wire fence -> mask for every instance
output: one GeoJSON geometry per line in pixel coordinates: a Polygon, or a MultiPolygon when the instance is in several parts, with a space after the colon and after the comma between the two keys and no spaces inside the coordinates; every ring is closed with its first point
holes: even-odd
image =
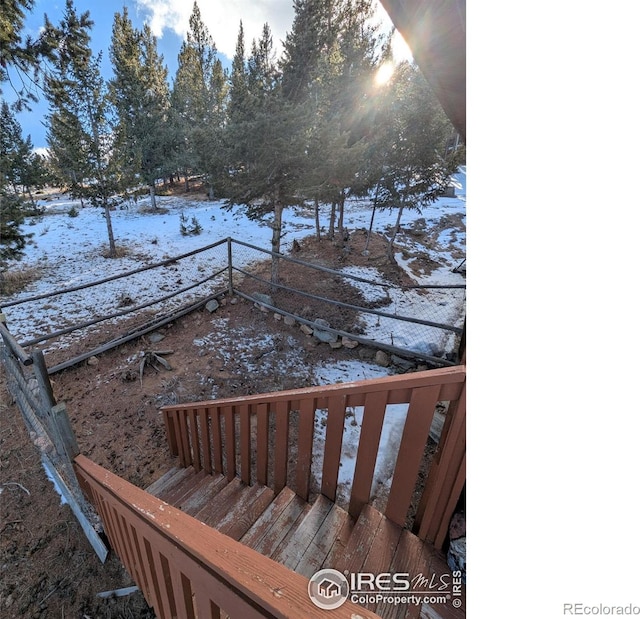
{"type": "Polygon", "coordinates": [[[233,240],[232,278],[234,291],[255,298],[256,293],[263,302],[268,297],[271,301],[270,308],[290,315],[320,332],[325,331],[376,346],[401,355],[408,355],[443,364],[456,361],[458,343],[463,332],[466,298],[466,286],[422,285],[402,286],[384,282],[382,273],[374,267],[346,267],[338,271],[270,252],[243,242],[233,240]],[[271,282],[271,260],[274,256],[278,261],[278,285],[271,282]],[[321,328],[317,327],[317,319],[324,321],[321,328]],[[251,265],[243,269],[242,264],[251,265]]]}
{"type": "Polygon", "coordinates": [[[229,237],[199,249],[121,274],[2,303],[13,334],[24,349],[46,343],[47,349],[60,351],[81,340],[87,346],[84,352],[49,368],[51,374],[165,325],[227,293],[238,294],[305,325],[325,341],[346,339],[374,346],[398,355],[418,358],[439,365],[453,365],[457,360],[458,343],[463,330],[466,298],[465,286],[401,286],[388,283],[375,267],[347,267],[337,270],[274,253],[229,237]],[[278,262],[278,284],[271,283],[271,271],[274,260],[278,262]]]}
{"type": "Polygon", "coordinates": [[[51,368],[51,374],[98,353],[152,331],[199,307],[227,289],[228,257],[228,241],[222,240],[211,245],[137,269],[109,277],[4,303],[3,307],[12,332],[23,348],[45,343],[48,349],[62,350],[81,339],[88,343],[85,353],[51,368]]]}
{"type": "Polygon", "coordinates": [[[77,443],[69,422],[65,405],[56,402],[41,351],[35,349],[29,356],[8,331],[0,313],[0,360],[5,370],[8,390],[19,409],[32,441],[39,451],[42,463],[49,477],[54,481],[57,490],[71,508],[87,538],[102,561],[106,560],[108,550],[99,534],[102,530],[100,521],[92,506],[87,502],[80,488],[73,466],[73,459],[78,453],[77,443]]]}

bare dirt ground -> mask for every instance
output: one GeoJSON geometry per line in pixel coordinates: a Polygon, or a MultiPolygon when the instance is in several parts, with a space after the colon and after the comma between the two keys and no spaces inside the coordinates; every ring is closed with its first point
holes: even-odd
{"type": "MultiPolygon", "coordinates": [[[[226,299],[214,314],[201,309],[159,330],[163,341],[152,343],[149,339],[134,341],[99,356],[95,365],[85,363],[52,376],[55,398],[66,403],[82,454],[140,487],[147,486],[175,464],[168,451],[159,409],[163,404],[233,396],[307,386],[312,379],[305,370],[323,359],[371,359],[375,351],[364,348],[333,350],[301,332],[298,326],[288,326],[243,299],[226,299]],[[163,356],[173,369],[146,367],[140,381],[140,354],[149,351],[173,351],[163,356]],[[224,343],[224,350],[193,344],[209,340],[215,332],[224,343]],[[247,350],[246,342],[265,342],[247,350]],[[296,372],[281,371],[295,364],[296,372]]],[[[0,617],[144,618],[154,616],[139,592],[123,598],[103,600],[95,594],[133,585],[115,555],[102,565],[91,548],[67,505],[62,504],[42,468],[39,454],[27,435],[17,406],[12,403],[0,369],[0,617]]],[[[395,264],[384,264],[384,239],[374,237],[368,258],[362,255],[365,234],[353,235],[349,242],[349,264],[374,264],[387,270],[386,276],[400,283],[405,276],[395,264]]],[[[296,248],[300,258],[317,262],[320,258],[329,266],[338,266],[344,261],[345,249],[324,241],[320,244],[311,238],[296,248]]],[[[358,290],[319,276],[315,285],[321,295],[351,302],[357,301],[358,290]]],[[[47,355],[48,366],[73,356],[73,349],[47,355]]],[[[293,268],[283,274],[285,282],[294,283],[302,275],[293,268]]],[[[350,321],[348,313],[341,312],[328,320],[350,321]]],[[[85,340],[76,344],[79,353],[92,343],[85,340]]],[[[313,304],[303,308],[313,320],[313,304]]]]}

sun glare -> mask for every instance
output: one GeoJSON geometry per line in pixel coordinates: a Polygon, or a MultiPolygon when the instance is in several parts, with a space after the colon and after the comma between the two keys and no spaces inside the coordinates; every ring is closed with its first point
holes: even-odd
{"type": "Polygon", "coordinates": [[[394,61],[397,63],[404,61],[412,61],[413,59],[411,50],[401,34],[396,30],[392,36],[391,45],[394,61]]]}
{"type": "Polygon", "coordinates": [[[377,72],[375,77],[375,81],[376,85],[380,86],[384,85],[389,82],[392,76],[394,71],[394,67],[393,63],[389,62],[384,62],[379,68],[377,72]]]}

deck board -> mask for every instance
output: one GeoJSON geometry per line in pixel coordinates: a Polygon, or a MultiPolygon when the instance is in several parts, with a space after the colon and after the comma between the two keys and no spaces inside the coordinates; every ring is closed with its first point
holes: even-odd
{"type": "Polygon", "coordinates": [[[183,501],[185,497],[189,495],[198,485],[208,477],[208,474],[203,470],[198,472],[194,472],[183,480],[169,491],[165,493],[163,500],[170,504],[175,506],[183,501]]]}
{"type": "Polygon", "coordinates": [[[198,512],[193,516],[208,525],[212,522],[215,522],[225,514],[232,509],[243,488],[243,484],[239,478],[235,478],[229,483],[217,494],[198,512]]]}
{"type": "Polygon", "coordinates": [[[334,568],[343,573],[347,572],[352,573],[361,571],[370,549],[373,542],[372,531],[376,531],[383,517],[381,513],[368,505],[364,506],[350,536],[346,547],[342,556],[338,557],[337,562],[334,568]]]}
{"type": "Polygon", "coordinates": [[[331,508],[321,525],[304,552],[300,556],[297,564],[292,567],[295,571],[309,578],[316,572],[321,569],[326,559],[339,536],[346,522],[350,520],[348,513],[344,510],[331,502],[323,496],[319,497],[331,504],[331,508]]]}
{"type": "Polygon", "coordinates": [[[232,511],[215,526],[219,531],[237,540],[242,537],[264,511],[272,501],[275,494],[271,488],[257,484],[245,489],[239,502],[238,508],[232,511]]]}
{"type": "Polygon", "coordinates": [[[210,476],[198,485],[189,496],[183,498],[182,503],[175,506],[193,516],[198,512],[222,490],[228,483],[227,477],[219,473],[214,476],[210,476]]]}
{"type": "Polygon", "coordinates": [[[157,492],[159,492],[172,480],[173,476],[183,469],[179,467],[172,467],[159,478],[146,487],[145,491],[157,497],[157,492]]]}
{"type": "Polygon", "coordinates": [[[154,496],[163,500],[177,488],[179,488],[183,481],[184,481],[194,474],[194,470],[192,466],[187,468],[179,469],[163,486],[163,487],[153,492],[154,496]]]}
{"type": "Polygon", "coordinates": [[[320,496],[306,513],[303,519],[292,528],[293,534],[281,544],[271,556],[271,558],[294,570],[302,556],[314,538],[323,523],[333,504],[333,503],[324,497],[320,496]]]}
{"type": "Polygon", "coordinates": [[[273,501],[245,534],[241,538],[242,543],[253,548],[261,541],[276,520],[294,498],[296,494],[286,486],[280,493],[278,493],[273,501]]]}
{"type": "Polygon", "coordinates": [[[262,554],[270,557],[289,534],[298,519],[305,509],[311,509],[297,494],[273,523],[262,539],[252,548],[262,554]]]}

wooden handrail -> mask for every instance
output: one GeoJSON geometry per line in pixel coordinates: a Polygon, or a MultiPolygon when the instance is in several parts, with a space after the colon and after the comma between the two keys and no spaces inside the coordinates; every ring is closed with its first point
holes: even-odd
{"type": "MultiPolygon", "coordinates": [[[[126,568],[160,619],[185,618],[214,619],[223,611],[231,617],[250,618],[277,617],[299,619],[313,618],[326,619],[327,611],[314,606],[308,595],[308,579],[217,531],[144,491],[80,455],[75,460],[76,471],[85,492],[100,514],[108,537],[126,568]]],[[[378,615],[348,600],[339,608],[331,611],[331,617],[338,619],[375,619],[378,615]]]]}
{"type": "Polygon", "coordinates": [[[391,404],[407,404],[407,414],[386,508],[385,516],[400,526],[405,526],[416,490],[421,490],[418,480],[430,429],[438,402],[449,402],[447,421],[412,526],[419,536],[441,547],[444,541],[443,530],[447,526],[460,493],[461,468],[465,451],[465,418],[464,389],[466,373],[464,365],[395,376],[240,397],[189,403],[162,407],[168,441],[172,453],[179,457],[181,465],[210,473],[224,473],[230,481],[238,475],[246,485],[256,482],[271,486],[276,493],[289,484],[304,501],[309,498],[316,411],[323,408],[327,411],[320,492],[332,501],[336,501],[346,412],[349,407],[364,406],[363,418],[348,508],[350,515],[357,518],[361,510],[371,499],[374,473],[387,406],[391,404]],[[294,410],[298,421],[298,439],[294,454],[289,439],[294,410]],[[297,464],[295,472],[287,470],[293,454],[297,464]]]}
{"type": "Polygon", "coordinates": [[[205,408],[212,405],[219,406],[233,405],[242,403],[252,405],[256,404],[283,401],[295,401],[311,396],[321,402],[332,395],[360,396],[360,400],[364,401],[363,394],[380,391],[387,391],[397,394],[387,402],[391,404],[406,401],[406,391],[417,386],[441,385],[444,387],[450,385],[454,388],[443,395],[459,393],[460,385],[464,382],[466,373],[465,365],[451,367],[364,380],[301,388],[297,389],[257,394],[214,400],[208,400],[164,406],[160,409],[164,411],[184,410],[188,408],[205,408]]]}

